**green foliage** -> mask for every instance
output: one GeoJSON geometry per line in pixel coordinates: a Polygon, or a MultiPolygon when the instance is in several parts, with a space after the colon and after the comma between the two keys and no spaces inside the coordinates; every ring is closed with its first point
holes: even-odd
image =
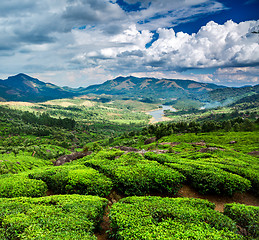
{"type": "Polygon", "coordinates": [[[197,199],[179,198],[144,197],[129,197],[121,200],[112,206],[110,214],[111,223],[116,239],[184,239],[195,239],[199,240],[206,239],[243,239],[243,237],[237,234],[236,224],[231,219],[216,211],[214,211],[214,205],[206,200],[197,199]]]}
{"type": "MultiPolygon", "coordinates": [[[[158,155],[154,153],[146,153],[145,156],[148,159],[155,160],[168,166],[170,166],[182,172],[187,178],[191,184],[195,186],[203,192],[211,192],[231,195],[236,191],[240,191],[249,190],[251,180],[253,188],[257,188],[258,182],[257,184],[258,178],[256,172],[258,171],[256,165],[244,161],[238,160],[226,152],[217,151],[219,152],[203,153],[192,152],[176,155],[160,154],[158,155]],[[224,156],[219,156],[220,154],[224,156]]],[[[240,156],[240,154],[235,153],[240,156]]]]}
{"type": "Polygon", "coordinates": [[[25,171],[39,167],[43,167],[45,166],[52,165],[52,162],[42,159],[36,157],[32,157],[30,153],[26,152],[21,153],[20,151],[20,153],[15,155],[14,153],[4,154],[0,155],[0,175],[2,174],[13,173],[17,173],[25,171]]]}
{"type": "Polygon", "coordinates": [[[111,190],[113,185],[111,180],[107,177],[92,168],[88,168],[83,165],[75,165],[71,166],[67,166],[55,167],[40,169],[35,170],[27,175],[32,179],[36,179],[44,181],[48,186],[54,193],[68,194],[89,194],[103,196],[107,196],[111,190]]]}
{"type": "Polygon", "coordinates": [[[89,147],[89,151],[97,152],[102,150],[102,147],[96,142],[95,142],[89,147]]]}
{"type": "MultiPolygon", "coordinates": [[[[182,183],[185,179],[183,175],[176,171],[165,166],[160,165],[159,163],[145,160],[142,155],[133,152],[125,154],[118,158],[112,157],[117,155],[117,151],[109,151],[105,152],[101,151],[94,156],[90,156],[85,158],[85,165],[95,168],[103,172],[107,175],[111,177],[115,185],[119,191],[127,195],[143,195],[148,193],[152,191],[162,192],[166,192],[171,194],[175,194],[179,189],[182,183]],[[106,159],[105,154],[107,157],[106,159]]],[[[121,154],[119,150],[118,154],[121,154]]]]}
{"type": "Polygon", "coordinates": [[[0,140],[0,153],[14,151],[17,147],[24,152],[24,148],[36,146],[41,147],[42,144],[49,144],[59,146],[68,149],[80,148],[84,146],[86,142],[101,140],[115,137],[124,132],[129,132],[139,130],[148,123],[150,116],[141,111],[150,110],[156,107],[155,105],[141,103],[137,101],[125,101],[117,100],[101,104],[94,101],[88,101],[84,99],[67,99],[52,101],[52,104],[36,103],[31,106],[24,106],[14,105],[10,108],[5,106],[0,106],[0,133],[2,137],[0,140]],[[70,104],[73,106],[64,107],[63,105],[70,104]]]}
{"type": "Polygon", "coordinates": [[[50,240],[54,239],[61,240],[79,240],[83,239],[88,240],[95,240],[94,231],[98,226],[103,214],[104,208],[107,204],[107,200],[96,196],[64,195],[39,198],[24,198],[4,199],[0,199],[0,236],[2,240],[17,239],[39,239],[50,240]]]}
{"type": "Polygon", "coordinates": [[[220,145],[224,148],[230,148],[235,150],[239,152],[246,153],[253,151],[257,151],[259,150],[258,143],[258,131],[255,131],[251,132],[222,132],[204,133],[194,134],[196,133],[175,134],[165,137],[160,140],[160,142],[175,142],[188,143],[203,142],[207,145],[211,146],[213,144],[220,145]],[[230,141],[235,141],[235,143],[230,145],[230,141]]]}
{"type": "Polygon", "coordinates": [[[32,179],[28,179],[28,178],[24,176],[7,175],[4,177],[0,178],[0,197],[10,198],[15,197],[23,197],[21,196],[28,197],[38,197],[46,195],[47,187],[46,183],[40,180],[32,179]]]}
{"type": "MultiPolygon", "coordinates": [[[[148,159],[157,161],[175,169],[183,174],[187,178],[187,182],[203,194],[212,193],[221,194],[232,195],[236,192],[240,192],[247,191],[251,186],[250,181],[236,174],[225,171],[220,168],[221,164],[213,164],[213,160],[216,161],[219,159],[207,160],[211,155],[204,156],[205,158],[198,158],[194,160],[190,160],[185,158],[171,156],[164,154],[158,155],[154,153],[146,153],[145,156],[148,159]]],[[[192,155],[187,155],[190,157],[192,155]]]]}
{"type": "Polygon", "coordinates": [[[231,203],[233,204],[226,204],[224,210],[224,214],[234,220],[237,224],[243,228],[247,229],[248,234],[254,238],[257,239],[259,238],[259,207],[252,206],[248,206],[243,204],[231,203]]]}
{"type": "Polygon", "coordinates": [[[216,168],[199,166],[194,167],[194,168],[190,165],[182,165],[171,163],[165,164],[172,167],[177,170],[181,172],[187,177],[188,181],[192,185],[203,194],[212,193],[221,194],[232,195],[236,192],[243,192],[248,190],[251,186],[250,181],[242,177],[235,174],[229,173],[216,168]]]}
{"type": "Polygon", "coordinates": [[[239,131],[254,131],[256,127],[256,122],[248,119],[244,119],[239,117],[229,120],[225,121],[205,120],[201,122],[197,122],[191,121],[192,122],[182,121],[176,122],[160,123],[143,128],[141,134],[149,134],[154,136],[158,139],[163,138],[161,137],[169,136],[173,133],[194,133],[196,134],[202,132],[202,133],[213,132],[223,130],[227,132],[232,130],[239,131]]]}

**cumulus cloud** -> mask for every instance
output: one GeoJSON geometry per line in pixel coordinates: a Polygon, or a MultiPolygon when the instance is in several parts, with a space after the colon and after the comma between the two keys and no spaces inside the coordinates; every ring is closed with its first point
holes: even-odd
{"type": "Polygon", "coordinates": [[[152,61],[159,61],[166,62],[166,68],[179,69],[214,67],[239,66],[244,66],[252,64],[259,64],[259,52],[258,35],[250,33],[252,29],[259,24],[259,21],[252,21],[242,22],[238,24],[230,20],[224,24],[220,25],[212,21],[200,29],[197,34],[190,35],[185,33],[180,32],[176,34],[173,29],[158,29],[159,39],[155,42],[152,45],[146,52],[148,62],[152,65],[152,61]]]}
{"type": "MultiPolygon", "coordinates": [[[[176,33],[172,28],[180,24],[192,21],[227,8],[217,0],[163,0],[123,0],[129,4],[139,4],[139,9],[135,11],[125,11],[119,1],[113,0],[47,0],[43,1],[37,0],[1,0],[0,5],[1,12],[0,19],[0,73],[5,74],[16,74],[17,72],[34,73],[46,72],[50,77],[56,71],[57,79],[67,79],[78,78],[78,86],[83,85],[80,81],[84,80],[83,74],[94,82],[98,81],[94,74],[95,70],[99,79],[115,76],[122,74],[147,73],[166,76],[178,76],[174,71],[183,71],[187,69],[219,67],[222,69],[236,67],[257,66],[259,62],[258,35],[253,33],[258,31],[258,21],[251,21],[236,23],[229,21],[222,25],[211,22],[201,28],[197,33],[189,34],[181,32],[176,33]]],[[[199,79],[205,81],[212,81],[213,77],[206,75],[199,75],[199,79]]],[[[217,71],[215,81],[221,81],[223,74],[217,71]]],[[[68,82],[74,86],[76,82],[68,82]]],[[[186,75],[181,75],[184,79],[186,75]]]]}
{"type": "Polygon", "coordinates": [[[100,62],[107,58],[114,59],[113,64],[118,60],[117,65],[121,65],[121,57],[125,57],[124,60],[129,65],[134,65],[142,71],[144,68],[153,67],[162,70],[176,70],[181,71],[193,68],[204,68],[227,67],[240,66],[259,65],[259,52],[258,35],[251,33],[253,28],[259,24],[259,21],[252,21],[242,22],[238,24],[230,20],[224,24],[220,25],[212,21],[200,29],[197,34],[190,35],[182,32],[175,33],[173,29],[158,28],[157,32],[160,37],[148,48],[145,47],[152,37],[152,33],[146,30],[141,32],[133,25],[123,32],[109,39],[110,42],[116,42],[116,46],[108,48],[103,48],[98,51],[89,53],[86,57],[101,58],[100,62]],[[134,53],[138,50],[138,54],[134,53]]]}

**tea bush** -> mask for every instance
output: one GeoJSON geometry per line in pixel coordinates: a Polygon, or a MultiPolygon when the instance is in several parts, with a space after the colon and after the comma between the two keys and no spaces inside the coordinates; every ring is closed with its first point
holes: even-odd
{"type": "Polygon", "coordinates": [[[94,232],[103,216],[105,206],[107,205],[108,200],[95,196],[69,195],[61,195],[59,196],[52,196],[41,198],[24,198],[0,199],[0,239],[4,240],[15,239],[39,239],[50,240],[54,239],[61,240],[79,240],[83,239],[87,240],[92,239],[92,240],[96,239],[94,232]]]}
{"type": "Polygon", "coordinates": [[[84,158],[86,159],[85,165],[95,168],[103,172],[110,177],[111,177],[115,185],[119,191],[127,195],[143,195],[151,192],[152,191],[164,192],[174,194],[178,191],[181,186],[181,184],[185,179],[183,175],[176,171],[160,164],[154,161],[148,161],[143,158],[141,154],[130,152],[118,158],[110,159],[103,158],[98,158],[98,155],[96,155],[92,158],[88,157],[84,158]]]}
{"type": "Polygon", "coordinates": [[[0,157],[0,175],[2,174],[13,173],[17,173],[25,171],[39,167],[50,166],[48,165],[53,165],[51,161],[42,159],[36,157],[32,157],[30,153],[26,152],[22,153],[20,153],[16,155],[13,153],[5,154],[1,154],[0,157]]]}
{"type": "Polygon", "coordinates": [[[111,190],[113,185],[111,180],[107,177],[96,170],[92,168],[85,167],[84,165],[73,165],[69,166],[53,167],[50,168],[38,169],[30,173],[29,173],[28,177],[32,179],[36,179],[44,181],[48,186],[54,193],[59,193],[63,194],[67,193],[74,194],[74,193],[81,194],[89,194],[93,195],[104,196],[108,195],[111,190]]]}
{"type": "MultiPolygon", "coordinates": [[[[204,194],[209,193],[223,194],[228,195],[232,195],[236,192],[243,192],[249,190],[251,187],[251,181],[253,185],[257,189],[258,184],[257,183],[258,176],[250,171],[249,164],[235,159],[230,159],[226,160],[225,158],[214,157],[210,154],[207,153],[203,155],[203,158],[201,158],[200,153],[189,154],[191,155],[185,154],[183,158],[183,156],[175,156],[167,154],[156,154],[148,151],[145,155],[145,159],[154,160],[172,168],[180,172],[186,177],[188,182],[199,191],[204,194]],[[198,155],[198,158],[196,159],[195,155],[198,155]],[[244,169],[239,167],[247,167],[244,169]]],[[[257,171],[254,168],[253,172],[257,171]]]]}
{"type": "Polygon", "coordinates": [[[38,197],[46,195],[47,187],[46,183],[40,180],[32,179],[28,179],[27,177],[21,176],[9,175],[4,177],[0,178],[0,197],[12,198],[13,197],[23,197],[21,196],[28,197],[38,197]]]}
{"type": "Polygon", "coordinates": [[[218,211],[214,211],[214,204],[202,199],[176,198],[146,197],[129,197],[121,200],[112,206],[110,213],[111,225],[116,239],[149,239],[195,239],[199,240],[212,239],[230,239],[244,239],[243,237],[237,234],[237,228],[235,222],[218,211]]]}
{"type": "Polygon", "coordinates": [[[169,166],[181,172],[186,177],[188,182],[196,189],[203,194],[212,193],[227,195],[232,195],[236,192],[243,192],[248,190],[251,186],[251,182],[248,180],[238,175],[227,172],[217,168],[209,167],[200,165],[198,166],[171,163],[165,163],[166,166],[169,166]]]}
{"type": "Polygon", "coordinates": [[[249,206],[242,204],[234,203],[230,203],[232,204],[226,204],[224,210],[224,214],[234,220],[237,224],[243,228],[247,229],[248,234],[258,240],[259,236],[259,207],[253,206],[249,206]]]}

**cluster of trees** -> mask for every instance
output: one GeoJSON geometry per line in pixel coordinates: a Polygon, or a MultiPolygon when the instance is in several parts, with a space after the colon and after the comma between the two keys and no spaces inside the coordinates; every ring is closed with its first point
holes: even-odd
{"type": "Polygon", "coordinates": [[[62,118],[64,119],[59,118],[55,118],[51,117],[48,113],[40,113],[36,114],[31,112],[15,110],[7,108],[1,106],[0,109],[0,113],[2,117],[1,121],[9,121],[13,119],[19,119],[23,121],[25,123],[48,126],[51,127],[58,127],[67,129],[71,130],[75,128],[76,124],[75,120],[71,118],[62,118]]]}
{"type": "Polygon", "coordinates": [[[248,119],[244,119],[240,117],[238,117],[231,120],[228,120],[220,122],[211,120],[202,122],[181,122],[173,123],[175,122],[166,123],[162,123],[155,125],[149,125],[149,126],[142,129],[141,134],[144,135],[155,135],[157,139],[160,139],[161,137],[170,135],[173,133],[191,133],[206,132],[210,132],[219,130],[232,131],[230,130],[237,131],[253,131],[256,127],[257,124],[259,124],[259,119],[258,119],[254,122],[248,119]]]}
{"type": "Polygon", "coordinates": [[[64,119],[59,118],[55,118],[51,117],[48,113],[36,114],[26,111],[27,112],[23,112],[20,117],[25,123],[28,123],[40,125],[51,126],[59,127],[72,130],[73,129],[75,128],[76,122],[74,119],[68,118],[62,118],[64,119]]]}

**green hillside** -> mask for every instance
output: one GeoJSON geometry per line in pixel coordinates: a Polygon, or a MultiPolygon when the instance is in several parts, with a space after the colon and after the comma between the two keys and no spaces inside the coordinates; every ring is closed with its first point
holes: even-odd
{"type": "Polygon", "coordinates": [[[150,117],[144,111],[156,109],[158,105],[129,100],[119,100],[110,96],[92,96],[85,98],[63,99],[31,104],[18,103],[0,106],[0,239],[114,239],[223,239],[230,240],[235,239],[250,240],[259,238],[259,231],[257,226],[259,206],[258,195],[259,190],[258,137],[259,126],[257,113],[252,117],[248,114],[229,118],[218,113],[215,119],[202,118],[197,121],[179,121],[154,124],[148,124],[150,117]]]}

